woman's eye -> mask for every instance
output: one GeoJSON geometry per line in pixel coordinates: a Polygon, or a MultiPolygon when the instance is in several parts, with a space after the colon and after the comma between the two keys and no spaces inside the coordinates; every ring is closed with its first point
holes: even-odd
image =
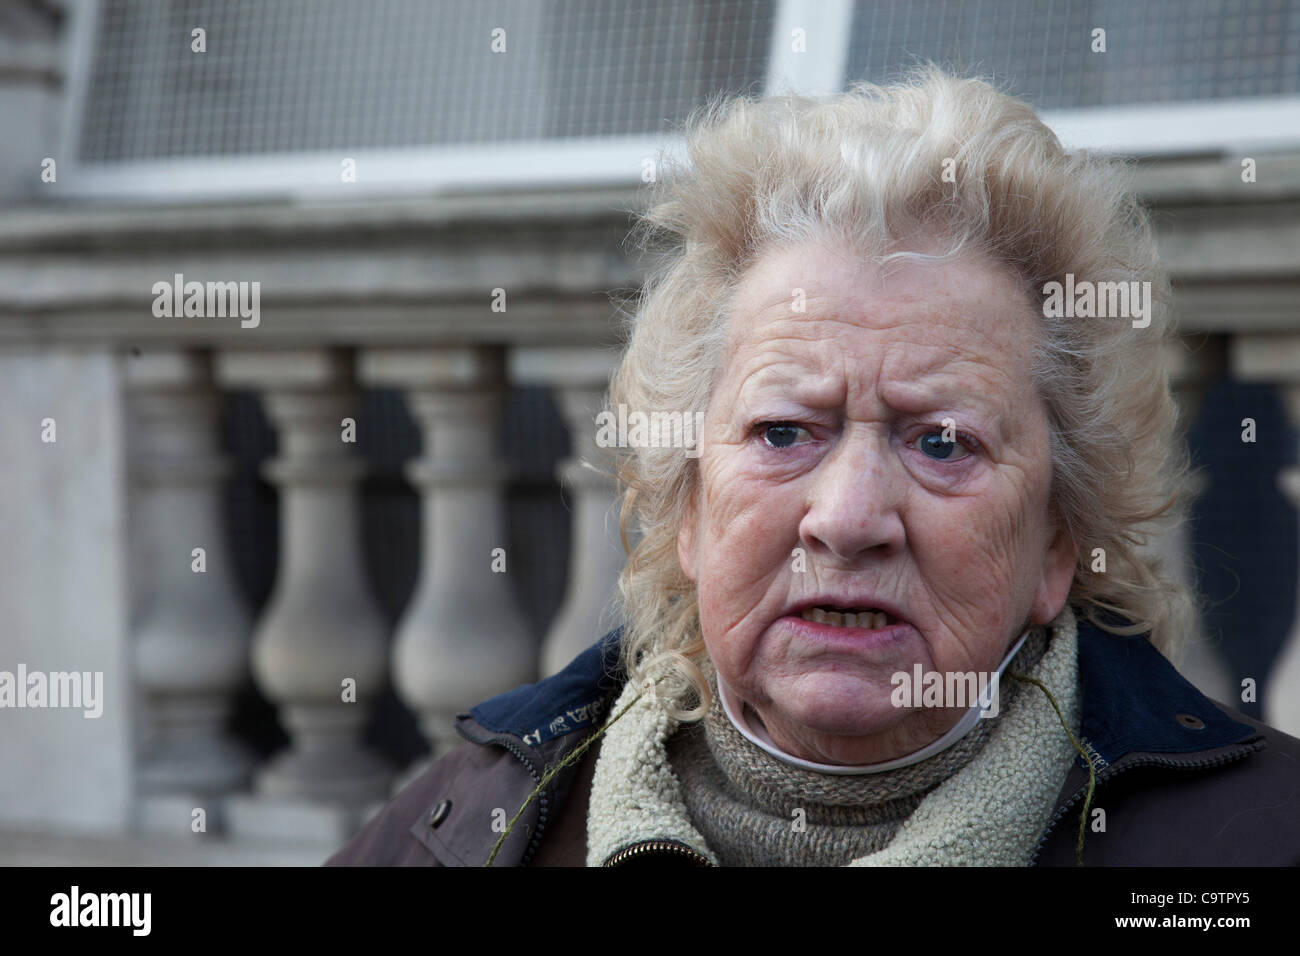
{"type": "Polygon", "coordinates": [[[804,441],[811,440],[811,434],[806,428],[790,423],[770,423],[759,426],[759,431],[768,445],[774,448],[787,448],[799,443],[802,434],[804,441]]]}
{"type": "Polygon", "coordinates": [[[960,460],[968,456],[969,452],[960,442],[944,440],[942,431],[932,431],[924,434],[918,442],[918,446],[924,454],[937,460],[948,461],[960,460]]]}

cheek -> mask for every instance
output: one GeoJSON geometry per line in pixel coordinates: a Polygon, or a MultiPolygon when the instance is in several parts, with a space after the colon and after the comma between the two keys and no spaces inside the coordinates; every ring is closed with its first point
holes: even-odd
{"type": "Polygon", "coordinates": [[[1019,613],[1024,594],[1030,593],[1042,560],[1032,549],[1037,540],[1036,527],[1027,511],[1029,505],[1013,487],[1003,494],[926,503],[914,515],[910,532],[915,560],[942,616],[975,629],[1002,626],[1008,617],[1019,613]]]}
{"type": "Polygon", "coordinates": [[[747,577],[763,576],[770,571],[774,554],[787,554],[797,541],[801,501],[792,488],[756,477],[745,471],[742,452],[730,450],[726,455],[702,467],[704,547],[701,551],[712,559],[715,574],[742,572],[747,577]]]}
{"type": "Polygon", "coordinates": [[[746,652],[738,645],[753,642],[757,637],[758,609],[766,597],[786,597],[793,558],[792,551],[798,544],[799,500],[788,487],[778,487],[715,464],[704,470],[703,516],[699,546],[698,589],[700,616],[706,642],[724,652],[725,656],[746,652]]]}
{"type": "Polygon", "coordinates": [[[705,539],[700,551],[702,592],[752,597],[752,589],[761,585],[787,566],[787,559],[797,539],[798,511],[780,498],[762,494],[762,490],[744,482],[734,482],[706,503],[705,539]]]}

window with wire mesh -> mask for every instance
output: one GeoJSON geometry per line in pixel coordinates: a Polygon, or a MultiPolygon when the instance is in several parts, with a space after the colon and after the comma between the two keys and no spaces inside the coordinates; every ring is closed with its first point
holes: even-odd
{"type": "Polygon", "coordinates": [[[430,147],[666,132],[713,92],[761,92],[774,10],[769,0],[372,0],[100,0],[92,61],[87,66],[78,153],[85,163],[340,149],[430,147]],[[192,52],[192,30],[203,28],[206,52],[192,52]]]}
{"type": "Polygon", "coordinates": [[[1082,0],[1064,3],[1039,0],[860,0],[854,5],[846,80],[880,82],[897,77],[901,70],[919,59],[932,60],[961,73],[992,77],[1005,91],[1026,99],[1041,109],[1065,109],[1300,94],[1300,4],[1285,0],[1082,0]],[[1105,30],[1105,52],[1093,52],[1095,29],[1105,30]]]}

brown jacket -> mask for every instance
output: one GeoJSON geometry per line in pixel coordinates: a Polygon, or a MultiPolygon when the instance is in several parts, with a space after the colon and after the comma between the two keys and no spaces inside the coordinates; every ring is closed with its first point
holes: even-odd
{"type": "MultiPolygon", "coordinates": [[[[1083,853],[1084,866],[1300,865],[1300,741],[1203,696],[1142,637],[1115,637],[1079,618],[1079,671],[1083,705],[1083,737],[1093,756],[1098,778],[1083,853]],[[1096,830],[1097,809],[1104,810],[1104,830],[1096,830]]],[[[546,772],[588,738],[620,690],[615,630],[552,678],[500,695],[460,716],[456,727],[468,742],[446,754],[388,804],[325,865],[482,866],[497,843],[503,824],[515,815],[546,772]]],[[[557,775],[528,807],[495,858],[493,866],[585,865],[587,806],[599,744],[557,775]]],[[[1089,778],[1086,763],[1078,757],[1062,783],[1054,813],[1039,842],[1033,863],[1040,866],[1075,866],[1079,818],[1089,778]]],[[[703,859],[685,847],[646,842],[620,851],[618,862],[700,865],[703,859]]]]}

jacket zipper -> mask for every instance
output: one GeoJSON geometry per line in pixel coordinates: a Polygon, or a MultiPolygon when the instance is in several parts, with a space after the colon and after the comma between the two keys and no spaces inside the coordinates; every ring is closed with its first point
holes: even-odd
{"type": "Polygon", "coordinates": [[[661,852],[685,856],[696,865],[706,867],[717,866],[705,856],[687,845],[677,841],[659,840],[636,843],[616,852],[604,862],[603,867],[615,867],[640,854],[661,852]]]}
{"type": "MultiPolygon", "coordinates": [[[[548,811],[548,804],[545,791],[538,795],[539,816],[537,825],[520,859],[520,865],[526,865],[530,859],[540,841],[541,835],[547,821],[548,811]]],[[[495,741],[515,756],[526,768],[537,784],[541,784],[541,776],[533,764],[523,752],[507,737],[501,736],[495,741]]]]}
{"type": "MultiPolygon", "coordinates": [[[[1234,762],[1260,750],[1265,744],[1261,741],[1254,745],[1241,745],[1246,749],[1216,757],[1188,763],[1160,757],[1145,757],[1126,764],[1110,764],[1096,775],[1096,788],[1098,792],[1104,782],[1108,782],[1125,771],[1135,767],[1150,766],[1159,766],[1177,769],[1199,770],[1234,762]]],[[[1086,785],[1076,791],[1066,803],[1060,806],[1048,823],[1035,848],[1034,853],[1029,862],[1029,866],[1035,866],[1049,838],[1056,826],[1074,807],[1087,792],[1086,785]]]]}

